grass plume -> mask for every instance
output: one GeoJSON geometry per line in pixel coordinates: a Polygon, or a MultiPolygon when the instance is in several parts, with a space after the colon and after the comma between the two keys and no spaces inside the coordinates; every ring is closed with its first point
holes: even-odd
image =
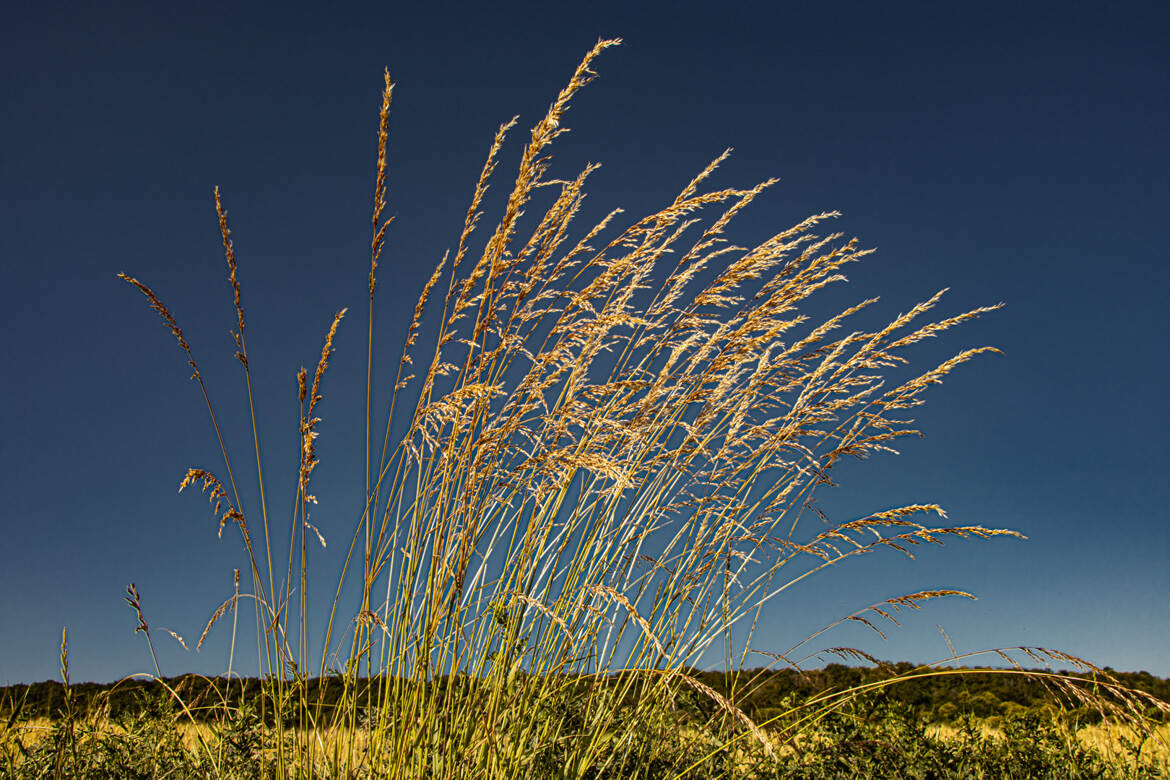
{"type": "MultiPolygon", "coordinates": [[[[785,651],[753,644],[760,622],[793,585],[858,556],[958,540],[1020,537],[1016,531],[950,522],[936,504],[915,504],[807,527],[813,497],[842,459],[891,452],[898,439],[919,433],[902,413],[923,403],[925,390],[991,347],[964,349],[932,369],[905,375],[908,348],[998,308],[997,304],[930,320],[944,290],[876,329],[855,323],[873,297],[815,323],[803,308],[818,291],[845,280],[842,269],[870,254],[856,239],[825,230],[837,213],[816,214],[750,247],[728,239],[733,220],[776,182],[710,190],[708,181],[729,153],[720,154],[659,211],[621,226],[619,208],[584,229],[577,226],[593,164],[566,178],[551,178],[551,145],[563,132],[573,97],[595,77],[594,60],[618,40],[601,40],[589,51],[528,137],[495,226],[476,244],[487,190],[515,118],[499,127],[476,185],[458,242],[429,277],[412,312],[387,409],[373,409],[375,277],[385,249],[389,112],[393,86],[385,73],[373,198],[366,391],[364,504],[320,641],[308,636],[309,540],[325,538],[308,520],[323,381],[344,309],[333,318],[311,384],[304,368],[297,374],[301,451],[292,524],[279,547],[268,505],[245,338],[238,265],[218,188],[215,200],[237,317],[237,356],[247,377],[263,548],[253,542],[228,450],[223,448],[225,484],[206,469],[190,469],[179,487],[200,483],[220,522],[239,525],[252,569],[253,593],[236,592],[213,613],[196,646],[244,595],[256,602],[258,662],[266,680],[260,717],[274,723],[273,741],[257,754],[272,776],[493,777],[616,777],[666,762],[681,774],[737,773],[730,754],[751,742],[758,761],[776,763],[784,739],[860,697],[864,690],[837,692],[784,714],[785,730],[769,733],[740,706],[752,683],[719,692],[691,673],[705,663],[739,671],[758,653],[799,669],[796,651],[845,621],[897,623],[893,613],[967,592],[938,588],[887,598],[834,622],[785,651]],[[705,720],[683,719],[672,704],[694,694],[715,705],[705,720]],[[345,693],[327,704],[313,678],[339,679],[345,693]],[[696,733],[715,741],[679,758],[696,733]],[[385,425],[380,453],[371,434],[375,423],[385,425]],[[356,602],[341,598],[345,584],[355,584],[356,602]],[[356,736],[346,742],[322,737],[340,731],[356,736]],[[434,330],[428,357],[419,338],[434,330]]],[[[125,274],[176,336],[207,399],[190,347],[171,313],[148,286],[125,274]]],[[[1103,682],[1117,715],[1131,716],[1138,705],[1129,692],[1103,682]]],[[[1055,675],[1049,681],[1071,696],[1087,696],[1083,684],[1055,675]]],[[[860,649],[828,648],[838,656],[874,660],[860,649]]],[[[128,600],[147,631],[133,584],[128,600]]]]}

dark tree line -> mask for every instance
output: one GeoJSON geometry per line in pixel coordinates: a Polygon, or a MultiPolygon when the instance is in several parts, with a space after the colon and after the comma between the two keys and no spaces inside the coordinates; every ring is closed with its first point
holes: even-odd
{"type": "MultiPolygon", "coordinates": [[[[1094,709],[1069,701],[1041,682],[1021,674],[1005,674],[1001,670],[965,668],[961,674],[948,674],[900,681],[876,691],[872,698],[898,703],[934,720],[950,722],[963,715],[981,717],[1022,715],[1026,712],[1055,707],[1069,709],[1083,721],[1095,721],[1099,715],[1094,709]]],[[[735,676],[721,672],[704,672],[697,675],[707,684],[732,699],[749,714],[769,717],[777,710],[827,692],[842,691],[908,674],[920,668],[908,663],[897,663],[882,667],[860,667],[832,664],[818,670],[798,671],[792,669],[744,671],[735,676]]],[[[1156,677],[1147,672],[1118,672],[1106,669],[1114,680],[1122,686],[1147,693],[1165,702],[1170,702],[1170,680],[1156,677]]],[[[1058,669],[1058,675],[1085,680],[1089,684],[1086,690],[1092,691],[1093,674],[1058,669]]],[[[1148,715],[1159,717],[1152,708],[1148,715]]],[[[1054,670],[1030,670],[1041,673],[1054,670]]]]}
{"type": "MultiPolygon", "coordinates": [[[[993,670],[970,669],[966,672],[898,682],[872,694],[872,698],[909,707],[921,716],[940,721],[951,721],[968,714],[976,717],[1011,716],[1064,704],[1048,687],[1022,675],[997,673],[993,670]]],[[[261,681],[256,678],[238,679],[212,678],[189,675],[159,680],[132,679],[110,684],[76,683],[71,686],[72,708],[81,714],[100,708],[115,718],[135,715],[170,700],[175,711],[181,709],[167,689],[173,690],[195,718],[214,718],[227,707],[254,706],[261,698],[261,681]]],[[[725,672],[691,672],[692,676],[719,692],[753,717],[765,720],[813,696],[835,691],[842,691],[908,674],[917,668],[905,662],[881,667],[863,667],[832,664],[816,670],[745,670],[733,675],[725,672]]],[[[65,686],[56,680],[0,687],[0,719],[25,719],[35,717],[57,718],[65,704],[65,686]]],[[[1119,683],[1170,703],[1170,681],[1144,672],[1109,672],[1119,683]]],[[[328,708],[338,703],[344,687],[338,678],[305,679],[304,700],[328,708]]],[[[685,696],[687,706],[701,709],[714,705],[699,696],[685,696]]],[[[432,684],[475,687],[469,679],[442,679],[432,684]]],[[[1070,708],[1084,720],[1095,719],[1090,707],[1070,708]]],[[[359,708],[370,681],[360,680],[356,692],[359,708]]],[[[1092,681],[1091,675],[1063,670],[1060,674],[1092,681]]]]}

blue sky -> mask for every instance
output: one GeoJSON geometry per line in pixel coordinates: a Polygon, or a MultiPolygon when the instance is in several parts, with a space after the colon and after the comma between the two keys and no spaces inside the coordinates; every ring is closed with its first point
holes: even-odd
{"type": "MultiPolygon", "coordinates": [[[[218,184],[230,213],[245,299],[266,459],[287,495],[296,466],[295,369],[315,363],[324,330],[339,307],[364,308],[378,100],[385,65],[397,85],[391,116],[389,210],[395,217],[381,274],[377,338],[396,346],[431,267],[454,242],[495,127],[515,114],[530,128],[599,36],[625,39],[596,63],[600,77],[576,99],[552,171],[568,177],[590,160],[604,164],[591,181],[591,208],[624,207],[631,218],[659,208],[724,147],[736,148],[714,183],[742,187],[775,175],[781,180],[742,217],[732,237],[744,244],[821,210],[843,211],[837,227],[878,251],[814,306],[822,312],[877,294],[887,318],[947,286],[946,313],[1004,301],[1005,308],[911,353],[924,366],[966,346],[993,344],[1004,351],[966,366],[931,393],[917,420],[927,437],[904,444],[901,455],[843,466],[819,505],[837,520],[909,502],[939,502],[956,522],[1018,529],[1030,539],[957,542],[908,560],[891,551],[809,580],[769,614],[760,645],[784,649],[823,624],[881,599],[934,587],[970,589],[980,600],[930,604],[883,640],[855,625],[825,639],[893,660],[932,661],[948,654],[938,624],[960,651],[1025,644],[1058,648],[1116,668],[1170,676],[1170,429],[1165,402],[1169,275],[1164,236],[1170,197],[1165,3],[1132,3],[1108,9],[1072,4],[667,4],[430,4],[293,5],[277,13],[209,3],[182,7],[6,4],[0,54],[7,120],[0,125],[5,419],[0,455],[5,491],[0,597],[0,683],[54,678],[61,626],[69,627],[74,680],[111,680],[152,666],[121,594],[136,581],[149,622],[192,638],[231,589],[231,572],[244,561],[234,538],[219,540],[205,501],[175,489],[186,468],[218,462],[200,395],[170,335],[116,274],[123,271],[152,284],[181,322],[239,450],[247,446],[242,386],[227,331],[234,321],[211,191],[218,184]]],[[[341,549],[361,501],[365,352],[364,314],[344,323],[326,385],[315,520],[341,549]]],[[[229,632],[220,627],[198,655],[157,636],[164,673],[225,671],[229,632]]],[[[320,554],[321,591],[332,589],[340,550],[320,554]]],[[[504,149],[503,178],[520,155],[516,139],[504,149]]]]}

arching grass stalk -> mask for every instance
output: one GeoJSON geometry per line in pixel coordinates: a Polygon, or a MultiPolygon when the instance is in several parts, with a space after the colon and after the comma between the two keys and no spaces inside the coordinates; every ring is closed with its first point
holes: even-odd
{"type": "MultiPolygon", "coordinates": [[[[770,740],[777,745],[792,745],[803,735],[812,730],[829,715],[861,699],[897,686],[934,678],[959,676],[1002,675],[1022,678],[1049,690],[1058,704],[1087,705],[1097,710],[1105,721],[1129,727],[1146,743],[1163,744],[1144,711],[1148,707],[1170,715],[1170,704],[1142,691],[1123,685],[1108,671],[1070,654],[1043,648],[1022,646],[984,650],[954,655],[945,659],[881,679],[845,688],[821,692],[758,723],[758,727],[768,730],[770,740]],[[947,667],[984,655],[994,655],[997,661],[1008,664],[1006,668],[951,668],[947,667]],[[1024,668],[1016,656],[1050,667],[1048,671],[1024,668]],[[1050,669],[1052,660],[1064,664],[1084,675],[1050,669]]],[[[698,769],[735,744],[752,736],[746,731],[700,756],[673,776],[677,780],[698,769]]],[[[829,648],[828,653],[872,662],[880,667],[882,663],[864,653],[848,648],[829,648]]],[[[789,668],[797,669],[812,656],[791,660],[789,668]]],[[[752,674],[749,689],[767,670],[761,669],[752,674]]]]}
{"type": "MultiPolygon", "coordinates": [[[[392,86],[386,73],[379,127],[368,288],[364,498],[325,625],[319,659],[309,656],[309,549],[322,535],[308,520],[321,388],[344,309],[333,318],[311,384],[304,368],[298,374],[301,452],[289,538],[277,546],[270,532],[235,256],[218,190],[216,203],[237,313],[237,357],[245,370],[264,533],[263,555],[255,551],[224,447],[230,493],[210,470],[192,469],[182,484],[202,484],[222,525],[237,523],[252,567],[254,593],[232,595],[255,599],[264,718],[273,726],[264,769],[278,777],[339,776],[429,777],[632,776],[655,767],[696,768],[748,738],[774,757],[769,737],[738,705],[738,681],[724,696],[690,673],[722,656],[730,673],[757,651],[783,662],[817,633],[783,653],[757,647],[757,631],[792,586],[854,557],[956,539],[1020,536],[1015,531],[949,523],[937,504],[914,504],[812,525],[800,522],[839,460],[891,451],[896,439],[918,433],[905,413],[922,403],[925,390],[989,347],[968,348],[927,371],[907,370],[910,347],[998,307],[992,305],[927,321],[942,292],[878,327],[855,324],[876,298],[863,299],[832,317],[814,320],[808,300],[868,253],[856,240],[823,231],[837,213],[816,214],[752,246],[736,246],[725,237],[732,220],[775,182],[713,190],[708,183],[728,153],[717,156],[661,210],[620,227],[620,208],[585,229],[576,228],[593,164],[566,178],[551,178],[551,145],[562,132],[573,95],[593,79],[592,62],[617,40],[599,40],[527,138],[512,185],[482,242],[475,242],[488,187],[515,119],[502,125],[492,141],[459,238],[424,284],[393,371],[391,402],[382,414],[373,408],[375,285],[385,246],[388,119],[392,86]],[[703,761],[677,753],[684,732],[714,741],[703,761]],[[716,714],[700,721],[676,704],[684,696],[706,697],[716,714]],[[360,595],[353,604],[341,598],[350,582],[360,595]],[[374,424],[383,425],[381,452],[375,452],[374,424]],[[272,559],[285,541],[289,556],[282,565],[272,559]]],[[[962,591],[933,589],[891,598],[842,619],[864,622],[962,591]]],[[[143,292],[172,329],[206,392],[179,327],[149,287],[124,276],[143,292]]]]}

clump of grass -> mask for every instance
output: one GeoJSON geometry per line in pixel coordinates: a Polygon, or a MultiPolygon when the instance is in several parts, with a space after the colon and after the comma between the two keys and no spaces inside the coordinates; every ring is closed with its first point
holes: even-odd
{"type": "MultiPolygon", "coordinates": [[[[794,584],[857,556],[959,539],[1021,536],[1012,530],[951,523],[937,504],[914,504],[804,529],[813,494],[841,459],[891,451],[898,438],[919,434],[905,415],[955,368],[993,347],[966,348],[937,366],[898,378],[910,346],[998,308],[993,305],[929,320],[943,291],[875,329],[852,324],[875,297],[818,322],[801,311],[813,294],[844,279],[843,268],[869,254],[857,241],[827,230],[837,213],[816,214],[754,246],[738,247],[725,237],[733,219],[775,182],[715,190],[706,185],[728,152],[716,157],[660,211],[620,226],[620,209],[581,230],[575,226],[594,164],[567,178],[552,178],[550,146],[562,132],[571,100],[593,77],[593,61],[616,40],[601,40],[586,56],[527,139],[511,190],[484,240],[476,242],[488,186],[515,118],[501,126],[490,146],[457,243],[425,282],[392,373],[393,397],[384,412],[373,407],[375,291],[390,220],[384,218],[391,81],[386,73],[379,127],[369,268],[365,499],[316,656],[310,654],[308,601],[310,550],[322,535],[308,520],[324,379],[345,308],[336,313],[313,374],[298,372],[301,452],[287,537],[269,512],[235,252],[219,191],[215,199],[237,317],[233,332],[251,414],[259,506],[244,507],[233,462],[192,351],[173,316],[149,286],[127,275],[173,332],[199,384],[224,457],[219,467],[190,469],[180,485],[202,487],[222,528],[236,527],[248,556],[252,593],[237,592],[212,615],[203,636],[246,595],[256,606],[259,663],[266,680],[258,708],[267,744],[255,754],[265,776],[504,777],[605,777],[737,774],[746,760],[778,762],[780,743],[737,705],[742,690],[715,691],[690,670],[719,656],[727,669],[743,668],[756,651],[796,666],[795,652],[819,634],[782,652],[753,645],[759,621],[794,584]],[[677,703],[690,695],[712,705],[702,719],[677,703]],[[324,700],[326,677],[342,686],[340,700],[324,700]],[[356,602],[342,600],[346,583],[357,584],[356,602]]],[[[939,588],[884,600],[845,619],[869,624],[932,599],[971,594],[939,588]]],[[[811,724],[861,695],[848,693],[813,703],[811,724]]]]}

